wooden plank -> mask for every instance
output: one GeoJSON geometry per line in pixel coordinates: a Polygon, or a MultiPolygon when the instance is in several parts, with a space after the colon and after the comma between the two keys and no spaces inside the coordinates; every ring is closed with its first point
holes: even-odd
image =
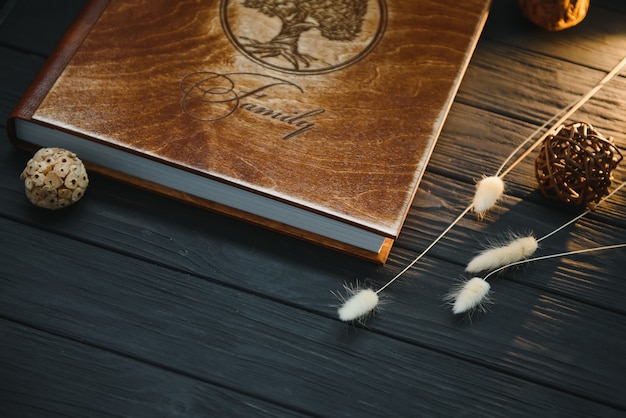
{"type": "MultiPolygon", "coordinates": [[[[622,2],[617,2],[613,0],[594,0],[594,8],[600,8],[609,10],[614,11],[618,11],[621,13],[626,13],[626,4],[622,2]]],[[[596,9],[594,9],[595,14],[596,9]]]]}
{"type": "MultiPolygon", "coordinates": [[[[365,330],[344,327],[335,321],[330,290],[338,290],[342,282],[368,279],[377,286],[400,270],[466,204],[474,180],[494,169],[501,158],[546,115],[584,91],[609,67],[618,47],[597,28],[601,52],[584,63],[585,49],[562,62],[550,45],[554,41],[572,51],[574,35],[541,33],[528,25],[520,32],[502,18],[509,12],[494,1],[493,34],[480,43],[475,75],[461,86],[469,104],[455,104],[404,232],[387,266],[378,267],[129,188],[94,176],[86,200],[66,211],[54,213],[34,209],[25,199],[18,176],[29,155],[13,150],[0,136],[0,216],[5,224],[0,256],[0,315],[28,326],[0,350],[19,347],[23,350],[12,357],[37,357],[46,343],[37,327],[63,336],[52,352],[85,353],[85,342],[98,353],[110,352],[134,370],[168,370],[170,380],[223,387],[230,393],[242,393],[272,403],[290,399],[290,407],[327,415],[415,413],[432,416],[468,415],[511,416],[518,415],[619,416],[624,414],[623,305],[624,285],[619,262],[624,251],[538,263],[510,271],[492,282],[495,304],[471,323],[454,319],[440,300],[460,274],[462,264],[488,237],[530,226],[544,232],[568,219],[575,210],[548,203],[534,193],[530,162],[511,174],[510,195],[484,223],[470,217],[385,296],[391,300],[365,330]],[[521,82],[496,77],[501,70],[521,75],[521,82]],[[50,275],[49,259],[60,262],[50,275]],[[232,353],[222,352],[234,342],[239,344],[232,353]],[[573,72],[573,81],[560,75],[573,72]],[[484,97],[490,106],[481,110],[484,97]]],[[[542,251],[581,247],[624,237],[624,193],[598,211],[548,242],[542,251]]],[[[26,78],[19,74],[33,70],[38,59],[0,47],[3,74],[0,100],[4,110],[12,107],[26,78]]],[[[584,110],[616,133],[623,132],[624,76],[584,110]]],[[[44,368],[34,371],[30,387],[51,382],[44,368]]],[[[48,362],[51,373],[60,373],[62,384],[78,377],[63,374],[63,363],[48,362]]],[[[91,354],[67,370],[92,369],[91,354]]],[[[607,14],[609,34],[622,19],[607,14]]],[[[57,386],[50,396],[69,396],[67,392],[57,386]]],[[[579,31],[578,40],[591,40],[588,32],[579,31]]],[[[158,386],[153,393],[168,393],[158,386]]]]}
{"type": "MultiPolygon", "coordinates": [[[[587,382],[584,398],[567,392],[577,385],[571,383],[564,389],[556,389],[559,384],[545,386],[486,367],[477,357],[489,356],[479,338],[470,336],[480,327],[449,329],[445,334],[454,334],[461,353],[452,357],[430,345],[432,336],[446,337],[433,328],[417,343],[391,337],[385,328],[378,331],[349,328],[335,320],[237,289],[219,286],[201,278],[107,251],[97,250],[80,242],[0,219],[0,259],[14,258],[22,268],[16,272],[6,263],[0,263],[0,275],[8,278],[1,282],[0,315],[10,321],[17,321],[32,327],[205,382],[217,382],[226,388],[303,412],[323,416],[405,416],[417,412],[431,417],[464,414],[511,416],[512,410],[527,414],[548,413],[606,415],[616,414],[621,405],[622,386],[614,385],[617,375],[602,381],[603,393],[597,393],[598,382],[587,382]]],[[[512,362],[515,355],[519,374],[523,374],[525,343],[511,344],[510,340],[495,345],[495,364],[512,362]]],[[[516,325],[504,337],[529,338],[522,325],[516,325]]],[[[614,341],[605,337],[596,340],[610,356],[614,341]]],[[[36,347],[20,339],[22,350],[34,356],[36,347]]],[[[605,379],[601,368],[586,379],[605,379]]],[[[558,364],[549,362],[552,374],[563,373],[558,364]]],[[[408,307],[405,303],[393,303],[391,312],[408,307]]],[[[421,325],[417,323],[409,326],[408,334],[421,325]]],[[[562,353],[558,360],[568,360],[562,353]]]]}
{"type": "MultiPolygon", "coordinates": [[[[449,269],[453,279],[463,275],[464,266],[475,254],[493,242],[503,242],[512,234],[532,234],[539,239],[575,217],[581,211],[567,210],[560,206],[545,206],[523,199],[508,197],[482,221],[472,214],[468,215],[430,252],[429,256],[460,263],[458,267],[449,269]]],[[[576,257],[576,264],[568,257],[524,266],[521,270],[535,272],[519,280],[543,290],[548,290],[624,313],[623,301],[626,296],[626,288],[617,262],[623,258],[624,250],[614,250],[609,252],[576,257]],[[586,284],[590,281],[594,282],[592,292],[586,284]],[[560,277],[559,281],[550,280],[553,274],[560,277]],[[556,271],[544,270],[545,266],[551,266],[556,271]]],[[[400,244],[417,252],[433,240],[463,210],[462,199],[454,196],[463,196],[469,201],[471,194],[464,185],[455,184],[445,177],[426,175],[424,185],[430,193],[430,200],[437,203],[428,207],[419,205],[423,200],[420,194],[406,224],[400,244]]],[[[537,255],[545,255],[623,242],[626,232],[626,226],[621,218],[621,223],[607,224],[609,216],[586,216],[559,233],[541,242],[537,255]]]]}
{"type": "Polygon", "coordinates": [[[44,58],[20,52],[4,47],[0,46],[0,61],[2,64],[0,67],[0,84],[2,87],[0,90],[0,126],[4,129],[8,116],[22,96],[28,86],[35,76],[39,68],[44,62],[44,58]]]}
{"type": "MultiPolygon", "coordinates": [[[[536,28],[523,17],[513,0],[493,3],[492,15],[487,24],[469,71],[465,78],[457,101],[464,101],[463,97],[471,98],[469,103],[491,109],[495,112],[540,123],[589,89],[624,56],[626,49],[626,39],[623,35],[623,24],[626,12],[618,13],[607,8],[612,2],[597,2],[591,7],[589,16],[578,26],[561,32],[553,33],[536,28]],[[486,78],[484,72],[494,73],[486,78]],[[507,97],[515,100],[503,101],[507,97]],[[602,71],[596,73],[593,69],[602,71]]],[[[598,94],[574,116],[588,120],[607,134],[616,136],[624,148],[623,135],[626,124],[623,113],[618,110],[624,107],[624,93],[626,86],[625,77],[617,77],[598,94]]]]}
{"type": "MultiPolygon", "coordinates": [[[[480,111],[474,107],[458,104],[455,104],[429,164],[429,170],[468,184],[472,187],[474,183],[486,175],[494,175],[500,166],[514,149],[539,126],[526,123],[487,111],[480,111]],[[484,128],[488,127],[487,136],[484,128]]],[[[556,206],[535,191],[537,186],[534,163],[538,150],[531,154],[509,174],[505,178],[508,194],[536,201],[549,206],[556,206]]],[[[622,209],[626,190],[617,194],[601,206],[598,211],[623,224],[622,209]]],[[[626,165],[622,162],[613,173],[614,180],[610,191],[626,180],[626,165]]],[[[621,148],[621,152],[626,159],[626,136],[617,133],[614,137],[616,144],[621,148]]],[[[610,112],[602,111],[597,118],[603,120],[619,120],[620,116],[615,114],[620,107],[610,112]]],[[[626,83],[622,91],[626,98],[626,83]]],[[[607,132],[598,127],[601,132],[607,132]]]]}
{"type": "MultiPolygon", "coordinates": [[[[2,205],[0,212],[9,217],[101,246],[126,252],[134,256],[175,267],[181,270],[254,289],[276,297],[297,298],[302,291],[301,281],[324,279],[327,290],[337,289],[343,281],[367,277],[381,281],[392,276],[396,270],[392,259],[387,267],[380,267],[271,233],[257,228],[97,177],[93,179],[85,199],[65,212],[50,212],[33,207],[23,196],[23,186],[17,176],[23,165],[13,157],[9,145],[0,141],[0,149],[6,148],[0,171],[7,180],[1,187],[2,205]],[[293,282],[288,295],[277,283],[285,278],[293,282]],[[322,257],[326,260],[322,266],[316,261],[322,257]],[[166,223],[162,221],[163,215],[171,220],[166,223]]],[[[522,233],[534,232],[539,238],[577,215],[577,210],[564,211],[558,206],[546,207],[510,196],[483,222],[470,214],[429,254],[453,262],[449,268],[452,279],[462,272],[461,263],[466,262],[493,237],[507,237],[509,232],[522,233]]],[[[454,219],[470,199],[473,189],[468,186],[428,172],[393,255],[403,247],[419,252],[454,219]]],[[[615,230],[599,222],[612,217],[604,216],[600,218],[585,218],[553,238],[542,243],[541,255],[571,249],[615,243],[615,230]]],[[[619,310],[623,308],[622,299],[626,294],[626,284],[616,276],[618,269],[612,273],[600,266],[583,270],[582,277],[594,274],[604,277],[613,291],[589,295],[582,289],[571,288],[568,295],[619,310]]],[[[581,279],[573,273],[570,282],[562,282],[567,287],[581,279]]],[[[607,255],[609,261],[618,257],[612,253],[607,255]]],[[[622,219],[621,230],[626,230],[622,219]]],[[[556,293],[564,289],[555,288],[556,293]]]]}
{"type": "MultiPolygon", "coordinates": [[[[487,41],[481,41],[481,46],[474,59],[468,75],[461,88],[460,97],[470,97],[472,106],[482,107],[485,102],[491,103],[490,112],[477,112],[475,108],[465,106],[457,102],[444,129],[430,164],[431,169],[453,178],[463,178],[469,182],[477,181],[484,175],[493,174],[512,150],[542,122],[565,105],[584,93],[603,76],[602,72],[589,71],[586,67],[559,62],[533,52],[515,50],[511,55],[510,47],[487,41]],[[542,114],[533,125],[500,115],[510,114],[516,118],[527,118],[528,113],[538,111],[542,114]],[[463,150],[463,165],[468,171],[458,171],[459,148],[463,150]],[[554,80],[554,84],[547,86],[536,80],[554,80]],[[503,97],[514,97],[522,100],[503,101],[503,97]],[[549,104],[554,98],[558,98],[555,103],[549,104]],[[485,126],[490,127],[485,136],[485,126]]],[[[615,137],[616,143],[624,149],[626,145],[626,139],[623,135],[626,120],[620,110],[626,106],[624,100],[626,89],[625,79],[619,76],[572,117],[590,121],[606,135],[615,137]]],[[[507,179],[509,186],[507,192],[522,197],[536,200],[543,199],[535,192],[534,166],[535,150],[507,179]]],[[[602,206],[601,212],[609,215],[609,221],[622,222],[621,212],[624,202],[623,193],[616,196],[602,206]]],[[[623,164],[622,168],[615,171],[615,185],[626,179],[623,164]]],[[[615,42],[611,47],[615,51],[622,50],[615,42]]],[[[563,210],[563,206],[545,204],[563,210]]]]}
{"type": "Polygon", "coordinates": [[[537,52],[568,62],[572,62],[592,68],[608,71],[618,61],[623,57],[626,50],[626,39],[624,35],[624,22],[626,18],[626,3],[610,0],[593,0],[587,15],[583,21],[574,27],[558,32],[549,32],[536,26],[523,16],[515,0],[492,1],[491,17],[487,23],[481,39],[493,40],[507,45],[537,52]]]}
{"type": "MultiPolygon", "coordinates": [[[[445,158],[449,155],[450,159],[458,149],[459,144],[469,148],[475,148],[472,152],[467,154],[469,163],[474,154],[479,155],[476,159],[476,164],[469,164],[470,167],[475,166],[479,166],[478,161],[483,160],[483,149],[489,149],[493,155],[499,152],[503,157],[505,154],[501,152],[502,146],[496,146],[497,142],[492,143],[490,147],[484,147],[484,144],[477,146],[474,144],[481,144],[478,135],[480,135],[482,125],[479,124],[484,120],[489,120],[489,117],[494,118],[494,116],[489,114],[487,119],[484,118],[483,113],[477,112],[472,108],[464,107],[460,104],[462,111],[464,108],[467,113],[462,113],[460,118],[456,116],[460,111],[453,112],[454,115],[447,126],[444,136],[440,142],[438,149],[433,158],[434,167],[445,167],[445,164],[440,163],[441,158],[445,158]],[[467,129],[467,123],[465,126],[465,136],[463,133],[462,124],[459,120],[473,121],[469,125],[470,129],[467,129]]],[[[426,241],[420,241],[420,236],[424,236],[423,231],[429,231],[428,225],[435,225],[438,227],[434,229],[431,236],[433,236],[441,230],[446,225],[436,222],[437,219],[441,219],[441,212],[438,212],[433,223],[433,219],[426,218],[427,225],[417,225],[412,229],[420,233],[411,235],[411,227],[404,228],[408,233],[403,233],[405,237],[408,237],[408,247],[417,249],[426,247],[426,241]]],[[[28,214],[34,210],[23,200],[21,194],[21,186],[14,176],[15,190],[10,191],[20,203],[20,208],[15,212],[28,214]]],[[[499,125],[494,127],[494,138],[500,138],[504,140],[507,134],[516,130],[514,125],[509,121],[504,120],[503,122],[498,122],[503,124],[501,129],[499,125]]],[[[564,217],[556,218],[550,223],[546,223],[543,229],[546,233],[552,227],[561,224],[574,214],[564,217]]],[[[615,205],[611,206],[607,203],[603,210],[613,208],[615,209],[610,213],[621,214],[622,201],[618,199],[618,194],[615,205]]],[[[13,172],[16,173],[22,168],[11,161],[7,161],[8,168],[13,164],[13,172]]],[[[449,204],[457,204],[457,202],[469,201],[469,195],[466,195],[465,200],[451,200],[449,204]]],[[[450,175],[458,174],[457,170],[449,170],[449,172],[440,169],[438,170],[450,175]]],[[[474,171],[471,180],[480,177],[481,171],[474,171]]],[[[455,211],[450,211],[449,221],[453,218],[460,209],[460,207],[455,211]]],[[[416,200],[416,207],[420,207],[424,204],[420,200],[420,196],[416,200]]],[[[464,236],[459,239],[451,241],[462,245],[464,236]]],[[[148,205],[144,205],[135,215],[139,217],[141,212],[148,205]]],[[[446,183],[440,186],[443,190],[447,189],[450,185],[446,183]]],[[[117,194],[113,189],[119,186],[112,184],[111,194],[117,194]]],[[[528,191],[527,181],[523,180],[524,186],[528,191]]],[[[146,244],[140,243],[136,248],[141,248],[146,244]]],[[[103,221],[103,225],[107,225],[111,220],[103,221]]],[[[469,234],[464,237],[472,237],[471,228],[469,234]]],[[[423,214],[416,212],[415,216],[423,216],[423,214]]],[[[450,167],[455,168],[455,164],[449,164],[450,167]]],[[[471,253],[467,252],[467,260],[471,253]]],[[[524,190],[517,195],[523,195],[524,190]]],[[[153,205],[159,205],[156,200],[153,205]]],[[[206,215],[199,215],[198,219],[206,215]]],[[[497,230],[490,231],[495,234],[497,230]]],[[[465,179],[470,182],[470,177],[465,179]]],[[[247,234],[242,231],[242,235],[247,234]]],[[[617,291],[617,295],[622,294],[617,291]]],[[[138,230],[133,233],[138,233],[138,230]]]]}
{"type": "Polygon", "coordinates": [[[15,49],[25,51],[43,56],[49,55],[82,8],[87,0],[65,0],[61,8],[58,3],[42,0],[19,0],[13,5],[4,23],[0,27],[0,43],[15,49]]]}
{"type": "MultiPolygon", "coordinates": [[[[548,58],[533,51],[528,51],[489,41],[483,41],[474,56],[457,97],[457,101],[538,125],[542,124],[560,110],[589,91],[605,76],[606,72],[592,69],[581,65],[548,58]]],[[[617,110],[626,104],[623,93],[626,89],[626,78],[618,76],[610,82],[586,104],[572,116],[571,120],[584,119],[605,132],[605,135],[620,136],[626,126],[626,117],[617,110]]],[[[611,68],[620,60],[612,60],[611,68]]],[[[614,45],[616,51],[620,46],[614,45]]]]}
{"type": "Polygon", "coordinates": [[[127,416],[230,416],[262,417],[273,416],[304,416],[298,412],[221,387],[205,380],[181,374],[76,341],[59,337],[33,328],[5,320],[0,320],[0,326],[4,341],[0,346],[0,368],[2,375],[0,382],[0,410],[4,417],[26,417],[85,416],[94,417],[127,416]]]}
{"type": "MultiPolygon", "coordinates": [[[[43,212],[29,206],[17,189],[2,196],[14,196],[18,205],[11,213],[23,213],[22,221],[35,223],[42,228],[52,228],[60,233],[77,229],[81,230],[81,239],[123,250],[142,258],[174,266],[179,269],[247,288],[307,309],[313,306],[323,312],[328,312],[329,291],[338,289],[342,281],[369,278],[380,284],[400,270],[414,253],[395,252],[394,259],[386,268],[376,268],[340,255],[322,253],[315,247],[301,246],[295,241],[274,239],[271,234],[233,221],[224,220],[202,211],[187,210],[184,206],[113,184],[104,183],[95,190],[95,201],[86,200],[76,207],[72,216],[43,212]],[[182,212],[188,215],[168,225],[159,221],[165,213],[177,214],[182,212]],[[302,284],[311,281],[317,283],[321,288],[308,289],[302,284]],[[322,267],[315,261],[322,257],[327,261],[322,267]],[[97,209],[79,209],[87,204],[97,209]],[[214,225],[198,227],[209,223],[214,225]]],[[[623,308],[624,285],[618,274],[618,269],[604,269],[606,263],[610,263],[619,255],[607,254],[599,265],[590,265],[584,256],[576,265],[561,260],[528,268],[541,274],[518,278],[518,282],[535,286],[535,295],[543,291],[565,295],[620,312],[623,308]],[[591,290],[576,285],[600,276],[591,290]]],[[[432,256],[452,260],[468,260],[484,241],[485,237],[496,236],[504,230],[525,231],[533,222],[538,210],[542,211],[543,222],[536,222],[538,233],[545,233],[572,217],[557,210],[546,211],[514,199],[498,211],[498,224],[478,223],[471,217],[447,240],[433,250],[432,256]],[[523,211],[506,211],[516,207],[523,211]]],[[[403,240],[410,249],[422,250],[424,234],[435,235],[458,213],[464,196],[470,196],[465,187],[450,187],[447,179],[428,176],[424,182],[434,195],[446,202],[446,212],[433,205],[432,210],[411,214],[403,240]]],[[[582,247],[608,239],[615,231],[601,227],[596,237],[584,225],[595,225],[583,220],[581,233],[575,234],[567,233],[541,248],[545,253],[561,251],[569,245],[582,247]],[[572,244],[567,244],[564,237],[571,238],[572,244]]],[[[425,296],[436,303],[439,310],[442,296],[463,270],[457,263],[442,270],[446,290],[425,296]]],[[[410,275],[405,279],[410,282],[414,279],[410,275]]]]}
{"type": "Polygon", "coordinates": [[[0,27],[3,25],[5,20],[6,20],[16,1],[17,0],[0,0],[0,27]]]}
{"type": "MultiPolygon", "coordinates": [[[[53,228],[59,232],[80,228],[82,238],[98,244],[105,235],[107,244],[144,258],[169,263],[187,271],[201,273],[203,264],[212,266],[211,271],[237,271],[238,266],[257,261],[247,251],[270,251],[272,259],[266,259],[268,275],[293,275],[308,277],[320,270],[310,264],[320,257],[330,257],[325,270],[333,271],[328,281],[335,283],[352,278],[390,276],[388,269],[378,269],[345,256],[329,253],[310,246],[299,246],[297,240],[277,239],[275,235],[232,221],[223,224],[225,218],[190,208],[185,219],[163,226],[158,212],[180,213],[188,208],[131,188],[97,178],[93,180],[87,198],[72,210],[74,214],[51,213],[33,208],[25,199],[22,192],[23,187],[17,177],[28,157],[11,149],[4,140],[0,145],[6,150],[2,168],[7,170],[3,193],[8,214],[19,217],[24,222],[33,222],[43,228],[49,228],[50,217],[56,220],[53,228]],[[216,224],[203,229],[201,235],[197,225],[216,224]],[[129,212],[122,215],[116,213],[122,207],[129,212]],[[306,273],[297,271],[303,266],[306,273]],[[287,269],[283,263],[292,264],[287,269]]],[[[580,213],[574,209],[564,210],[559,204],[544,208],[545,200],[539,196],[534,200],[542,206],[524,202],[520,204],[520,198],[507,198],[498,210],[484,222],[479,222],[470,214],[431,254],[453,261],[467,261],[490,238],[505,235],[509,231],[521,233],[533,231],[540,237],[580,213]],[[536,217],[540,212],[542,220],[536,217]]],[[[398,245],[418,251],[424,248],[462,209],[470,200],[473,188],[464,183],[435,176],[428,173],[398,245]]],[[[490,124],[495,137],[505,138],[512,129],[510,121],[485,118],[472,108],[462,106],[454,115],[448,129],[453,131],[442,139],[433,158],[434,168],[446,174],[461,176],[454,163],[444,170],[446,156],[452,158],[459,144],[467,148],[477,141],[482,122],[490,124]],[[477,121],[466,125],[466,136],[461,135],[461,120],[477,121]]],[[[596,223],[597,219],[624,227],[624,219],[620,216],[626,193],[621,193],[601,207],[597,214],[581,220],[576,224],[599,229],[598,233],[587,236],[577,248],[588,246],[614,243],[614,231],[596,223]]],[[[570,235],[580,226],[574,226],[542,245],[542,254],[565,250],[565,237],[571,237],[574,248],[584,235],[570,235]]],[[[616,286],[614,291],[598,295],[602,300],[589,301],[621,309],[621,298],[625,291],[623,285],[609,274],[609,283],[616,286]]],[[[527,200],[532,189],[524,178],[524,188],[516,193],[515,183],[510,192],[527,200]]],[[[252,273],[244,285],[261,286],[269,279],[258,280],[252,273]]],[[[476,167],[480,158],[472,161],[473,153],[468,153],[467,167],[476,167]]],[[[480,170],[461,178],[468,182],[481,176],[480,170]]],[[[495,155],[502,151],[494,143],[487,148],[495,155]]],[[[586,293],[582,290],[571,297],[584,297],[586,293]]],[[[588,272],[603,275],[602,270],[595,269],[588,272]]],[[[572,282],[581,280],[573,275],[572,282]]]]}

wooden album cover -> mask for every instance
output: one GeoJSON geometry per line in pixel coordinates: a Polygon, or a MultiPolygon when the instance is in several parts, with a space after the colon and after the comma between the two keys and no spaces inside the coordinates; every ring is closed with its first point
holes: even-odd
{"type": "Polygon", "coordinates": [[[13,140],[20,145],[54,146],[48,135],[30,125],[65,134],[62,143],[95,169],[117,178],[261,224],[338,248],[384,260],[392,241],[398,235],[487,16],[488,1],[312,0],[269,0],[173,1],[169,0],[99,1],[89,4],[13,114],[9,126],[13,140]],[[334,226],[339,224],[377,238],[366,245],[334,226]],[[198,185],[185,190],[187,173],[196,181],[204,179],[218,187],[198,185]],[[246,196],[246,204],[236,204],[221,196],[233,192],[246,196]],[[296,214],[283,215],[279,210],[258,208],[267,201],[296,214]]]}

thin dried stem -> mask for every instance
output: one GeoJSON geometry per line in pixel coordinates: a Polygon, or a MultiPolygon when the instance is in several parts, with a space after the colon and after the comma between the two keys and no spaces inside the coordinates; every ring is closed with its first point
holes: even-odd
{"type": "MultiPolygon", "coordinates": [[[[535,149],[546,137],[566,120],[617,74],[626,64],[626,56],[624,56],[620,62],[595,86],[588,92],[577,100],[569,104],[558,112],[543,125],[521,143],[502,164],[494,177],[502,178],[506,175],[535,149]],[[538,139],[504,171],[504,168],[514,155],[518,152],[539,132],[556,119],[552,127],[538,139]]],[[[447,234],[473,207],[473,203],[471,203],[431,242],[429,246],[425,249],[410,263],[406,267],[380,288],[374,293],[377,295],[386,289],[411,268],[447,234]]],[[[489,273],[484,279],[508,267],[527,262],[566,255],[581,253],[589,251],[598,251],[602,249],[616,248],[622,246],[626,246],[626,244],[622,244],[615,246],[610,246],[571,252],[522,260],[502,267],[489,273]]],[[[539,240],[543,240],[574,222],[589,212],[587,211],[539,240]]],[[[600,204],[623,186],[623,184],[597,204],[600,204]]]]}
{"type": "Polygon", "coordinates": [[[377,294],[381,292],[390,285],[394,282],[401,276],[418,262],[424,255],[446,235],[471,209],[472,205],[467,206],[449,226],[424,250],[408,265],[393,278],[389,281],[386,284],[376,291],[377,294]]]}
{"type": "Polygon", "coordinates": [[[617,244],[590,248],[559,253],[547,255],[526,259],[508,264],[490,272],[482,278],[486,281],[490,277],[495,274],[503,270],[514,266],[532,262],[554,258],[586,253],[591,252],[600,251],[619,248],[626,247],[626,243],[617,244]]]}
{"type": "MultiPolygon", "coordinates": [[[[593,211],[593,209],[588,209],[579,215],[547,234],[542,237],[537,239],[537,242],[544,240],[555,234],[559,232],[565,228],[583,217],[593,211]]],[[[626,185],[626,181],[619,185],[619,186],[606,196],[601,199],[594,207],[594,209],[608,199],[626,185]]]]}
{"type": "MultiPolygon", "coordinates": [[[[549,126],[554,125],[554,121],[562,114],[570,109],[581,99],[577,98],[555,114],[542,125],[534,131],[523,141],[518,145],[504,161],[499,168],[494,176],[504,177],[505,173],[501,176],[499,175],[502,171],[515,155],[529,142],[538,134],[542,131],[549,126]]],[[[540,139],[535,142],[539,143],[540,139]]]]}
{"type": "Polygon", "coordinates": [[[578,99],[572,106],[568,105],[569,109],[553,124],[553,128],[547,131],[530,147],[511,164],[507,170],[503,171],[500,175],[500,177],[504,177],[536,148],[559,126],[564,122],[602,88],[616,75],[617,75],[626,64],[626,56],[624,56],[620,62],[608,73],[603,77],[601,81],[597,84],[589,91],[578,99]]]}

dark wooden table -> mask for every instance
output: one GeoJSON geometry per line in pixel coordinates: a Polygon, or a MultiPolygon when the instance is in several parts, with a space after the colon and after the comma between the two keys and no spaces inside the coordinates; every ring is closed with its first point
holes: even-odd
{"type": "MultiPolygon", "coordinates": [[[[403,232],[386,266],[378,266],[169,200],[93,175],[87,195],[78,205],[55,213],[37,209],[26,200],[19,175],[30,156],[8,144],[4,121],[84,1],[0,1],[0,160],[0,417],[198,416],[376,416],[393,417],[416,416],[518,416],[609,417],[626,415],[626,253],[624,249],[538,262],[511,269],[492,281],[494,305],[470,321],[455,317],[441,300],[463,273],[463,265],[489,239],[531,231],[539,237],[580,213],[580,209],[544,199],[535,189],[532,155],[507,176],[507,196],[483,222],[469,215],[414,268],[386,293],[385,308],[363,326],[343,324],[336,318],[332,292],[360,280],[379,287],[415,257],[470,201],[475,180],[494,172],[510,150],[553,114],[592,87],[626,52],[626,6],[611,0],[595,0],[585,21],[572,29],[553,34],[536,28],[522,17],[514,0],[496,0],[484,32],[439,141],[403,232]]],[[[625,188],[591,214],[541,244],[540,255],[626,241],[625,188]]],[[[626,71],[622,73],[571,118],[589,121],[626,151],[626,71]]],[[[626,180],[626,162],[615,173],[615,184],[626,180]]]]}

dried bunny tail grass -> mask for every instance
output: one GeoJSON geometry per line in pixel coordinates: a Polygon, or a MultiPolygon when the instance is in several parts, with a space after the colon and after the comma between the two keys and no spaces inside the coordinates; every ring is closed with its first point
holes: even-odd
{"type": "Polygon", "coordinates": [[[452,312],[455,314],[459,314],[478,310],[484,312],[486,311],[485,306],[486,304],[490,303],[489,295],[490,285],[487,281],[479,277],[475,277],[463,282],[452,289],[452,291],[443,299],[452,305],[452,312]]]}
{"type": "Polygon", "coordinates": [[[554,258],[605,250],[622,248],[626,247],[626,243],[621,243],[612,245],[577,250],[525,259],[510,263],[492,271],[482,278],[480,277],[475,277],[455,287],[444,299],[452,305],[452,310],[454,314],[469,313],[476,310],[485,311],[485,305],[492,302],[489,297],[490,286],[487,279],[493,275],[505,269],[516,265],[554,258]]]}
{"type": "Polygon", "coordinates": [[[496,175],[487,177],[478,182],[472,206],[474,211],[482,217],[484,213],[496,204],[504,192],[504,183],[502,179],[521,162],[551,134],[592,97],[626,66],[626,55],[613,68],[610,72],[605,75],[593,88],[579,98],[562,109],[524,140],[505,160],[498,170],[496,175]],[[505,167],[514,156],[543,129],[551,123],[553,123],[551,128],[546,131],[538,138],[513,162],[505,169],[505,167]]]}
{"type": "Polygon", "coordinates": [[[333,292],[333,294],[342,302],[337,311],[340,320],[346,322],[357,321],[361,322],[371,315],[379,305],[380,300],[377,293],[371,289],[362,287],[358,284],[353,287],[344,284],[346,295],[340,294],[333,292]]]}
{"type": "Polygon", "coordinates": [[[472,205],[473,210],[481,216],[483,216],[485,212],[492,208],[503,195],[505,187],[504,182],[501,177],[495,176],[488,176],[490,177],[485,177],[477,183],[472,205]]]}
{"type": "Polygon", "coordinates": [[[530,258],[510,263],[494,270],[489,272],[483,279],[486,280],[493,275],[494,275],[507,268],[527,263],[572,255],[588,253],[588,252],[605,251],[603,250],[616,249],[626,247],[626,243],[619,243],[621,244],[616,244],[604,246],[569,251],[560,253],[552,254],[530,258]]]}
{"type": "Polygon", "coordinates": [[[578,99],[568,105],[555,115],[518,146],[509,156],[500,167],[496,175],[483,178],[482,180],[477,183],[476,191],[473,202],[473,210],[481,216],[494,205],[500,198],[504,192],[504,183],[502,179],[504,177],[546,139],[555,129],[561,125],[584,104],[603,87],[616,75],[617,75],[626,64],[626,55],[614,66],[612,70],[608,73],[590,90],[578,99]],[[512,163],[505,170],[504,168],[516,153],[520,151],[539,131],[549,125],[553,121],[552,128],[548,130],[542,135],[512,163]]]}
{"type": "Polygon", "coordinates": [[[368,316],[378,306],[379,300],[377,293],[370,289],[363,289],[348,299],[338,310],[339,319],[345,322],[357,320],[361,320],[368,316]]]}
{"type": "MultiPolygon", "coordinates": [[[[380,301],[378,295],[411,268],[459,222],[468,212],[472,210],[481,216],[499,200],[504,192],[505,186],[502,179],[537,147],[541,144],[546,137],[553,131],[554,127],[558,127],[620,71],[626,64],[626,55],[599,83],[588,92],[561,110],[519,145],[501,165],[496,175],[484,178],[477,183],[474,199],[426,248],[401,271],[384,285],[376,291],[369,289],[359,288],[355,289],[344,285],[348,294],[346,298],[333,292],[342,302],[342,306],[338,310],[339,318],[344,321],[363,320],[379,306],[380,301]],[[538,133],[556,119],[552,129],[548,130],[517,158],[513,163],[509,164],[510,160],[538,133]]],[[[527,256],[536,250],[536,245],[539,241],[548,237],[547,236],[535,241],[535,247],[530,253],[526,245],[521,251],[527,256]]],[[[512,265],[530,261],[526,259],[500,268],[497,271],[512,265]]]]}
{"type": "MultiPolygon", "coordinates": [[[[538,249],[539,242],[558,232],[590,212],[592,210],[588,210],[543,237],[536,239],[532,236],[513,236],[509,242],[504,245],[493,247],[485,250],[471,260],[466,267],[466,271],[472,273],[496,269],[488,274],[490,275],[507,267],[527,262],[529,257],[538,249]]],[[[378,306],[380,302],[378,295],[418,262],[425,254],[445,236],[473,206],[468,206],[434,241],[401,271],[378,290],[366,289],[357,284],[354,288],[344,285],[348,296],[336,295],[342,302],[342,306],[338,310],[338,315],[342,321],[364,321],[378,306]]],[[[626,180],[597,204],[596,208],[626,185],[626,180]]]]}
{"type": "Polygon", "coordinates": [[[526,236],[524,237],[516,238],[505,245],[487,249],[483,251],[471,260],[466,267],[465,271],[472,273],[494,269],[529,257],[538,249],[538,241],[532,236],[526,236]]]}
{"type": "Polygon", "coordinates": [[[436,238],[415,258],[404,268],[385,284],[376,291],[363,288],[357,283],[355,287],[344,284],[344,288],[346,292],[347,296],[331,291],[342,303],[338,310],[339,318],[343,321],[353,321],[355,320],[363,322],[379,305],[380,301],[379,294],[392,284],[411,268],[434,246],[471,210],[471,205],[466,207],[448,227],[436,238]]]}
{"type": "MultiPolygon", "coordinates": [[[[537,239],[532,236],[520,237],[514,236],[510,242],[501,246],[495,246],[485,250],[471,260],[466,267],[466,271],[472,273],[494,269],[530,257],[537,250],[539,242],[544,240],[557,233],[578,220],[592,211],[592,209],[588,209],[549,233],[537,239]]],[[[594,207],[594,209],[604,202],[626,185],[626,181],[623,182],[610,193],[599,201],[594,207]]]]}

